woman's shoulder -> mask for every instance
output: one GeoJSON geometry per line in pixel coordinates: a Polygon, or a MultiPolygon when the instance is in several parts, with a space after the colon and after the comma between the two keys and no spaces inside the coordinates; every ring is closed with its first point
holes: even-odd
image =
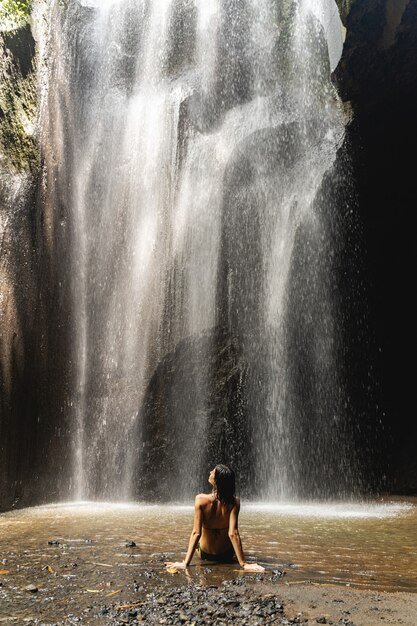
{"type": "Polygon", "coordinates": [[[213,499],[211,494],[202,493],[197,495],[196,494],[195,501],[196,505],[197,503],[201,505],[212,501],[212,499],[213,499]]]}

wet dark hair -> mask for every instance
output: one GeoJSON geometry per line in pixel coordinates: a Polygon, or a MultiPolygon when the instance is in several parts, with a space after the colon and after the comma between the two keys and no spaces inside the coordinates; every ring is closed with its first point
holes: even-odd
{"type": "Polygon", "coordinates": [[[235,500],[235,475],[233,470],[227,466],[222,464],[215,465],[215,473],[214,475],[216,492],[216,496],[219,501],[226,504],[234,504],[235,500]]]}

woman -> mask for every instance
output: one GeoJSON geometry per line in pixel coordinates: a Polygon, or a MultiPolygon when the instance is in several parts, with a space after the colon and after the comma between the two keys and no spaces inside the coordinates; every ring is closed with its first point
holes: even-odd
{"type": "Polygon", "coordinates": [[[184,561],[164,563],[168,567],[187,568],[191,562],[195,551],[197,550],[201,559],[223,563],[232,563],[236,557],[240,565],[244,570],[255,571],[265,571],[261,565],[246,563],[238,528],[238,518],[240,507],[240,499],[234,495],[235,489],[235,476],[233,470],[224,465],[217,465],[209,474],[209,482],[212,486],[212,492],[208,494],[198,494],[195,499],[194,527],[190,537],[188,549],[184,561]]]}

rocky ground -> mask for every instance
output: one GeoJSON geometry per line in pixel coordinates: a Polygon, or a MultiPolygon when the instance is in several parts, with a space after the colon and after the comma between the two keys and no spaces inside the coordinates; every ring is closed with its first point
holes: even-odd
{"type": "Polygon", "coordinates": [[[301,585],[295,589],[291,586],[282,585],[279,589],[261,583],[254,586],[247,583],[244,578],[237,578],[236,581],[226,583],[220,587],[203,587],[195,585],[173,589],[164,595],[150,594],[143,603],[129,605],[116,605],[96,607],[84,615],[88,618],[82,621],[113,625],[128,623],[165,624],[189,624],[244,625],[251,626],[267,624],[285,625],[294,624],[331,624],[341,626],[373,626],[379,624],[386,624],[415,626],[416,622],[417,596],[406,594],[371,593],[338,589],[326,589],[301,585]]]}
{"type": "MultiPolygon", "coordinates": [[[[181,624],[238,626],[306,624],[331,624],[339,626],[376,626],[384,623],[393,626],[416,626],[417,594],[409,593],[395,593],[354,589],[335,585],[325,585],[309,582],[287,583],[278,576],[264,575],[246,575],[215,585],[206,585],[188,581],[180,573],[176,585],[148,580],[149,584],[135,584],[92,600],[88,605],[78,611],[72,605],[66,616],[53,621],[42,615],[46,611],[35,599],[39,591],[36,587],[25,591],[34,601],[27,617],[3,617],[0,606],[0,623],[45,626],[68,626],[81,623],[114,626],[125,624],[181,624]]],[[[165,577],[164,573],[157,577],[161,582],[165,577]]],[[[61,613],[63,608],[62,603],[56,612],[61,613]]],[[[51,614],[51,606],[46,613],[51,614]]]]}

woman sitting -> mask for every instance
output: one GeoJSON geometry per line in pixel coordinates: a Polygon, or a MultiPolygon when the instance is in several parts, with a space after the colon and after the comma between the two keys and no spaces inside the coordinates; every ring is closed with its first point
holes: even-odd
{"type": "Polygon", "coordinates": [[[265,571],[261,565],[246,563],[238,528],[238,519],[240,507],[240,498],[235,496],[235,476],[233,470],[224,465],[217,465],[210,473],[208,482],[212,485],[212,492],[208,494],[198,494],[195,499],[194,527],[190,537],[187,553],[183,562],[169,562],[164,565],[168,567],[187,568],[191,562],[196,549],[201,559],[223,563],[233,563],[236,558],[243,569],[251,571],[265,571]]]}

